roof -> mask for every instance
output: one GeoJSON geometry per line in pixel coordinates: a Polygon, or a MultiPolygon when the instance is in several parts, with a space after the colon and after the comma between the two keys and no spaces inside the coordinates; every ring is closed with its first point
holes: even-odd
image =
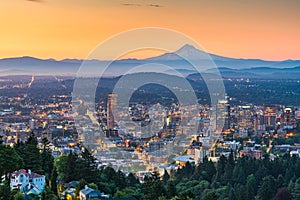
{"type": "Polygon", "coordinates": [[[98,190],[94,190],[92,191],[88,194],[89,199],[90,198],[102,197],[100,196],[102,196],[100,191],[98,190]]]}
{"type": "Polygon", "coordinates": [[[79,191],[82,193],[87,197],[92,198],[101,197],[101,192],[99,190],[95,190],[87,186],[85,186],[85,188],[79,191]]]}
{"type": "Polygon", "coordinates": [[[179,165],[175,164],[167,164],[165,165],[159,166],[160,169],[171,168],[175,168],[179,165]]]}
{"type": "Polygon", "coordinates": [[[70,181],[72,182],[65,183],[64,186],[67,187],[74,187],[75,188],[79,181],[70,181]]]}
{"type": "Polygon", "coordinates": [[[21,169],[17,171],[16,171],[11,174],[13,177],[13,175],[18,176],[21,174],[23,174],[29,177],[30,178],[35,178],[44,177],[44,175],[42,175],[32,172],[31,173],[29,169],[28,171],[29,171],[28,173],[25,169],[21,169]]]}
{"type": "Polygon", "coordinates": [[[29,194],[33,194],[37,195],[41,193],[41,191],[35,186],[27,192],[28,196],[29,194]]]}
{"type": "Polygon", "coordinates": [[[183,156],[178,156],[173,158],[174,161],[185,162],[194,162],[196,161],[192,160],[190,155],[181,155],[183,156]]]}
{"type": "Polygon", "coordinates": [[[79,191],[85,195],[87,195],[93,191],[94,191],[94,189],[87,187],[86,187],[83,189],[79,191]]]}

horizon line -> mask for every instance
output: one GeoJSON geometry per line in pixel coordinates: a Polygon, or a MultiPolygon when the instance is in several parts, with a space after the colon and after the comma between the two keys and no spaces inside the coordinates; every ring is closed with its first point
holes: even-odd
{"type": "Polygon", "coordinates": [[[175,51],[171,52],[167,52],[165,53],[159,54],[152,56],[143,58],[131,57],[127,57],[119,59],[104,59],[98,58],[92,59],[78,58],[74,58],[66,57],[62,59],[51,57],[44,58],[31,55],[24,55],[8,57],[0,57],[0,60],[8,59],[27,58],[32,58],[42,60],[52,60],[60,62],[62,61],[69,60],[88,61],[113,61],[132,60],[144,60],[152,58],[154,58],[165,55],[166,54],[173,54],[180,50],[186,46],[192,47],[193,48],[199,51],[205,52],[206,53],[210,56],[217,56],[226,58],[230,59],[247,60],[252,60],[271,61],[277,62],[290,61],[300,61],[300,58],[296,59],[286,58],[288,59],[279,59],[281,60],[275,59],[275,60],[259,58],[251,58],[237,57],[233,57],[225,55],[221,55],[199,49],[194,46],[190,44],[185,44],[175,51]]]}

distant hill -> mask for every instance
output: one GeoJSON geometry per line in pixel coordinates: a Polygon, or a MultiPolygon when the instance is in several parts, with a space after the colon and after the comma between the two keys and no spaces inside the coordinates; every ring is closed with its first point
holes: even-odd
{"type": "MultiPolygon", "coordinates": [[[[202,73],[214,73],[217,71],[211,67],[215,64],[223,76],[228,77],[232,76],[237,77],[241,76],[244,77],[260,77],[264,75],[268,77],[272,76],[273,78],[282,76],[286,77],[297,78],[297,74],[300,70],[300,60],[270,61],[255,59],[243,59],[231,58],[207,53],[192,46],[187,44],[176,51],[172,53],[167,53],[154,57],[143,59],[126,59],[113,61],[93,60],[66,59],[62,60],[48,59],[40,59],[26,56],[24,57],[10,58],[0,59],[0,75],[29,75],[33,74],[40,75],[70,75],[75,76],[83,62],[89,66],[81,71],[83,74],[92,76],[99,75],[110,62],[111,64],[102,76],[117,76],[122,75],[140,65],[155,63],[170,66],[170,68],[175,69],[184,76],[197,72],[189,62],[181,57],[187,58],[200,68],[202,73]]],[[[172,73],[172,70],[165,70],[166,73],[172,73]]]]}

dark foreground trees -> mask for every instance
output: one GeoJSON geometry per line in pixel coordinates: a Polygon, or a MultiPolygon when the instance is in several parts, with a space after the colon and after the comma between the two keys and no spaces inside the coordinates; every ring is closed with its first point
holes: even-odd
{"type": "MultiPolygon", "coordinates": [[[[279,199],[287,200],[294,199],[300,199],[300,158],[292,157],[288,154],[273,160],[267,158],[258,160],[247,157],[238,158],[236,161],[232,154],[227,158],[222,156],[218,163],[214,163],[205,158],[197,167],[190,163],[175,172],[166,171],[162,176],[156,172],[144,178],[144,183],[140,183],[133,173],[126,175],[120,171],[116,171],[110,166],[98,168],[95,160],[91,153],[86,149],[80,154],[71,153],[57,158],[54,162],[50,153],[46,148],[38,149],[36,139],[32,137],[25,143],[20,143],[13,148],[0,144],[0,172],[1,176],[22,168],[35,170],[46,175],[47,179],[47,186],[45,190],[41,195],[42,199],[56,198],[63,188],[62,184],[72,181],[79,181],[80,185],[77,185],[77,193],[86,184],[98,189],[111,197],[141,199],[195,199],[206,200],[211,199],[224,200],[249,200],[256,199],[260,200],[279,199]]],[[[9,182],[4,182],[0,187],[0,199],[12,199],[17,194],[9,192],[9,182]]]]}

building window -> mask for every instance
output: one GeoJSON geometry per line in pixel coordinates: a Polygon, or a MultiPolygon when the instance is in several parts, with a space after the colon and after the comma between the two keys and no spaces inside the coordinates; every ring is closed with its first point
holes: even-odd
{"type": "Polygon", "coordinates": [[[22,173],[20,176],[20,182],[23,182],[24,180],[24,175],[22,173]]]}

